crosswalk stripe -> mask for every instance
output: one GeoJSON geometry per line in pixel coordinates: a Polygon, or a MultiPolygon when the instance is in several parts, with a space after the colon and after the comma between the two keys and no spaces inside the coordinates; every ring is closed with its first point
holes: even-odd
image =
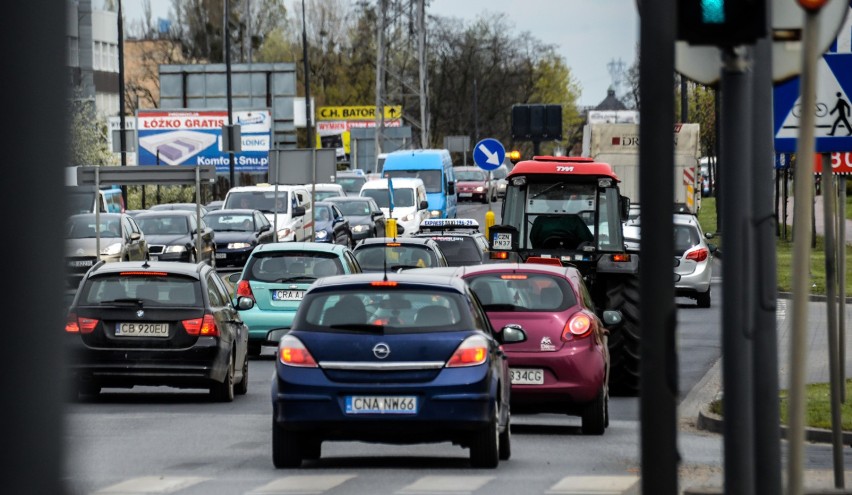
{"type": "Polygon", "coordinates": [[[161,494],[172,493],[177,491],[202,482],[210,478],[193,477],[161,476],[148,476],[135,478],[98,490],[94,495],[120,495],[143,494],[161,494]]]}
{"type": "Polygon", "coordinates": [[[638,476],[621,475],[619,476],[569,476],[564,478],[547,490],[546,494],[563,495],[620,495],[631,489],[638,489],[638,476]]]}
{"type": "Polygon", "coordinates": [[[356,475],[345,475],[305,475],[289,476],[277,479],[267,484],[253,490],[248,494],[255,495],[288,494],[315,494],[332,489],[357,476],[356,475]]]}
{"type": "Polygon", "coordinates": [[[415,482],[396,492],[404,495],[425,494],[443,494],[450,493],[457,494],[470,493],[480,488],[493,479],[493,476],[425,476],[420,478],[415,482]]]}

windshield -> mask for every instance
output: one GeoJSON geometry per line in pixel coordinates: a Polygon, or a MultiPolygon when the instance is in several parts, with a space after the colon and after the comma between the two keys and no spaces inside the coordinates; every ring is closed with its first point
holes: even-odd
{"type": "Polygon", "coordinates": [[[449,266],[463,266],[482,263],[482,253],[475,239],[469,236],[459,236],[446,235],[442,236],[432,236],[431,238],[437,242],[446,259],[449,266]]]}
{"type": "Polygon", "coordinates": [[[67,194],[68,202],[70,210],[69,211],[70,214],[85,213],[93,212],[95,200],[95,194],[93,190],[92,192],[73,192],[67,194]]]}
{"type": "Polygon", "coordinates": [[[472,328],[470,310],[461,294],[447,291],[423,290],[393,288],[393,290],[371,290],[366,295],[364,290],[324,292],[307,296],[303,301],[299,314],[303,318],[294,325],[300,330],[322,332],[348,332],[376,334],[402,334],[442,332],[468,330],[472,328]]]}
{"type": "Polygon", "coordinates": [[[384,177],[399,178],[420,178],[424,182],[426,193],[443,192],[442,173],[440,170],[391,170],[384,172],[384,177]]]}
{"type": "Polygon", "coordinates": [[[121,228],[119,218],[105,218],[107,215],[101,215],[100,222],[100,229],[97,229],[97,225],[94,214],[72,218],[67,222],[66,233],[66,238],[70,239],[93,238],[97,237],[97,231],[100,230],[100,236],[104,238],[116,238],[121,237],[121,228]]]}
{"type": "Polygon", "coordinates": [[[576,297],[569,283],[561,278],[544,274],[526,274],[513,272],[512,274],[491,274],[465,278],[486,311],[543,312],[562,311],[577,304],[576,297]]]}
{"type": "Polygon", "coordinates": [[[478,171],[472,170],[470,171],[456,171],[455,176],[457,181],[466,181],[483,182],[487,181],[485,171],[478,171]]]}
{"type": "Polygon", "coordinates": [[[384,244],[372,244],[359,247],[355,252],[355,256],[363,271],[384,271],[386,265],[388,270],[395,271],[401,269],[434,267],[438,266],[438,261],[434,252],[423,245],[402,245],[388,246],[384,244]]]}
{"type": "Polygon", "coordinates": [[[297,251],[286,251],[284,252],[271,252],[261,256],[252,256],[243,274],[244,278],[251,281],[282,283],[300,281],[309,282],[321,277],[342,274],[344,273],[343,265],[337,256],[329,253],[297,251]]]}
{"type": "Polygon", "coordinates": [[[343,201],[335,203],[345,216],[369,216],[371,212],[370,204],[366,201],[343,201]]]}
{"type": "Polygon", "coordinates": [[[333,197],[340,197],[340,194],[336,191],[315,191],[315,196],[317,201],[321,201],[328,198],[333,197]]]}
{"type": "Polygon", "coordinates": [[[335,182],[343,187],[344,191],[348,193],[354,193],[356,194],[360,192],[361,188],[366,182],[366,178],[362,177],[342,177],[338,176],[335,182]]]}
{"type": "Polygon", "coordinates": [[[288,196],[288,191],[278,191],[277,195],[278,205],[276,209],[276,195],[274,190],[268,191],[248,191],[230,192],[227,197],[227,200],[224,206],[225,209],[256,209],[266,213],[273,213],[274,210],[280,212],[287,212],[288,196]]]}
{"type": "Polygon", "coordinates": [[[215,231],[220,232],[230,231],[237,232],[254,232],[254,220],[252,215],[248,214],[217,214],[209,214],[203,218],[208,226],[215,231]]]}
{"type": "Polygon", "coordinates": [[[198,306],[202,304],[200,289],[200,283],[195,279],[177,276],[155,276],[123,275],[117,273],[88,279],[83,288],[80,301],[84,304],[95,304],[115,302],[131,302],[136,303],[140,300],[144,306],[154,305],[165,306],[198,306]]]}
{"type": "Polygon", "coordinates": [[[157,216],[155,217],[137,217],[136,219],[140,229],[147,235],[190,235],[190,229],[186,216],[157,216]]]}
{"type": "MultiPolygon", "coordinates": [[[[414,207],[414,189],[408,188],[394,188],[394,207],[398,208],[403,207],[414,207]]],[[[361,195],[374,199],[380,208],[389,208],[389,195],[387,187],[380,189],[367,189],[363,190],[361,195]]]]}

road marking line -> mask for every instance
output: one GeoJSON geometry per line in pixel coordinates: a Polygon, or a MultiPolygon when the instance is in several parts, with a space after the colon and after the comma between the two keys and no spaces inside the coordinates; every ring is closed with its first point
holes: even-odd
{"type": "Polygon", "coordinates": [[[269,483],[251,491],[250,494],[315,494],[332,489],[357,476],[355,475],[300,475],[296,476],[289,476],[277,479],[269,483]]]}
{"type": "Polygon", "coordinates": [[[398,491],[397,493],[409,495],[418,494],[442,494],[451,493],[455,494],[470,493],[480,488],[495,478],[492,476],[423,476],[415,482],[398,491]]]}
{"type": "Polygon", "coordinates": [[[637,488],[639,480],[638,476],[619,475],[615,476],[569,476],[564,478],[548,489],[546,493],[550,494],[569,495],[619,495],[632,488],[637,488]]]}
{"type": "Polygon", "coordinates": [[[141,494],[158,493],[171,493],[202,482],[210,478],[192,477],[181,477],[149,476],[131,479],[102,489],[94,493],[97,495],[141,494]]]}

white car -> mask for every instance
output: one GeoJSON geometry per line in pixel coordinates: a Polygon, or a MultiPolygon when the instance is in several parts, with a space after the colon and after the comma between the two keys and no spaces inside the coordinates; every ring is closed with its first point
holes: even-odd
{"type": "Polygon", "coordinates": [[[711,307],[711,295],[712,261],[716,251],[716,245],[707,242],[707,238],[712,236],[705,236],[695,214],[674,214],[674,240],[675,256],[679,262],[675,269],[675,273],[681,277],[675,283],[675,291],[677,296],[688,297],[696,300],[698,307],[707,308],[711,307]]]}
{"type": "Polygon", "coordinates": [[[228,209],[252,209],[261,210],[277,231],[276,237],[279,242],[290,241],[310,241],[313,235],[312,212],[312,204],[310,192],[303,186],[262,184],[251,186],[239,186],[230,189],[226,195],[223,208],[228,209]]]}

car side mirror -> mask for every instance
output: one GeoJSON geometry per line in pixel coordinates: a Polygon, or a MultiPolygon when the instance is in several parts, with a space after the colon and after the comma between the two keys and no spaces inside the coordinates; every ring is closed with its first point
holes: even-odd
{"type": "Polygon", "coordinates": [[[628,220],[629,213],[630,207],[630,199],[625,196],[620,196],[620,201],[619,203],[620,207],[621,221],[624,222],[628,220]]]}
{"type": "Polygon", "coordinates": [[[306,213],[305,207],[303,206],[295,206],[293,209],[293,216],[304,216],[306,213]]]}
{"type": "Polygon", "coordinates": [[[705,238],[708,239],[713,239],[715,236],[715,234],[711,232],[707,232],[709,233],[705,233],[705,238]]]}
{"type": "Polygon", "coordinates": [[[236,272],[232,273],[227,276],[227,280],[231,285],[235,286],[239,281],[241,277],[242,273],[240,272],[236,272]]]}
{"type": "Polygon", "coordinates": [[[455,188],[455,183],[450,181],[451,182],[447,182],[447,194],[454,194],[456,193],[455,188]]]}
{"type": "Polygon", "coordinates": [[[130,240],[133,241],[137,241],[141,238],[141,234],[138,232],[131,232],[130,236],[130,240]]]}
{"type": "Polygon", "coordinates": [[[712,243],[708,243],[708,248],[711,253],[715,254],[718,248],[716,244],[712,243]]]}
{"type": "Polygon", "coordinates": [[[383,212],[379,211],[375,211],[371,213],[371,217],[374,219],[383,216],[383,212]]]}
{"type": "Polygon", "coordinates": [[[252,309],[254,306],[254,301],[251,297],[242,296],[237,298],[237,309],[243,311],[252,309]]]}
{"type": "Polygon", "coordinates": [[[422,200],[419,204],[419,209],[421,210],[428,209],[428,203],[426,200],[422,200]]]}
{"type": "Polygon", "coordinates": [[[401,235],[404,234],[405,230],[403,226],[400,224],[398,222],[396,227],[397,229],[397,235],[401,235]]]}
{"type": "Polygon", "coordinates": [[[603,313],[603,317],[602,319],[605,326],[610,327],[616,326],[620,325],[623,321],[623,316],[620,311],[616,310],[605,310],[603,313]]]}
{"type": "Polygon", "coordinates": [[[499,333],[501,343],[517,343],[527,341],[527,335],[520,325],[516,324],[509,324],[504,326],[499,333]]]}
{"type": "Polygon", "coordinates": [[[264,225],[260,227],[259,232],[265,232],[271,230],[272,226],[270,225],[264,225]]]}

